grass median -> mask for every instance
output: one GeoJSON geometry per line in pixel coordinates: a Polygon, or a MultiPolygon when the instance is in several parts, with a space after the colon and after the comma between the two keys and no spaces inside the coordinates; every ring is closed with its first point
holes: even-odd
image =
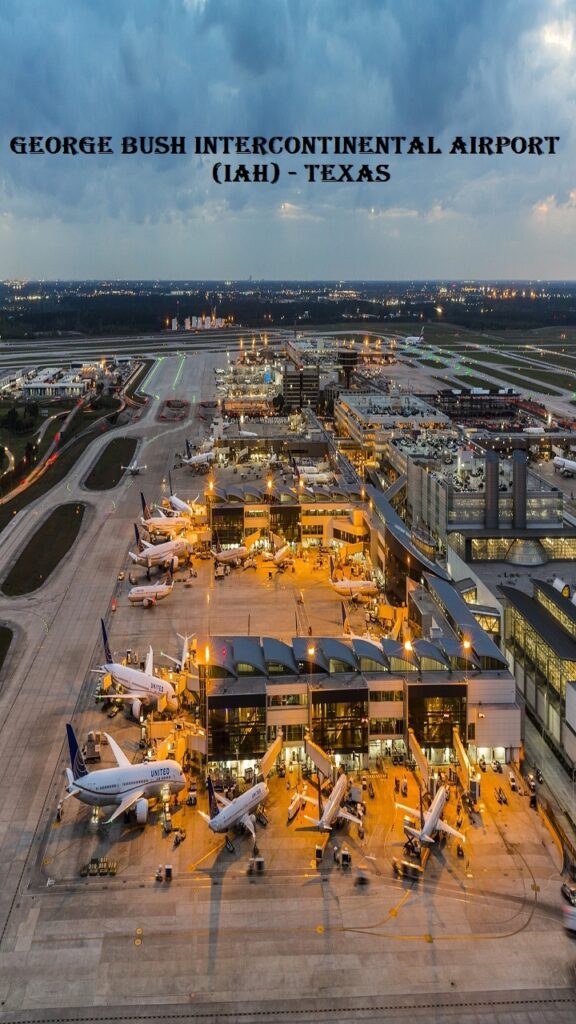
{"type": "Polygon", "coordinates": [[[119,437],[114,439],[106,446],[84,482],[85,487],[91,490],[106,490],[116,486],[124,474],[126,466],[128,466],[133,458],[137,445],[137,440],[133,438],[119,437]]]}
{"type": "Polygon", "coordinates": [[[75,542],[82,523],[85,506],[80,503],[72,503],[58,506],[35,532],[2,583],[2,591],[6,596],[15,597],[31,593],[43,585],[75,542]]]}

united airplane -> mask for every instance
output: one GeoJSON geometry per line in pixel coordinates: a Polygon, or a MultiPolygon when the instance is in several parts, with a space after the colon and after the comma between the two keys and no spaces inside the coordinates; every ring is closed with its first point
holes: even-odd
{"type": "Polygon", "coordinates": [[[90,806],[117,806],[105,824],[111,823],[125,812],[134,809],[137,823],[144,825],[148,817],[149,799],[163,798],[172,793],[177,793],[185,787],[186,782],[181,766],[173,760],[165,760],[147,763],[132,764],[111,735],[104,734],[116,761],[116,767],[106,768],[88,772],[84,758],[79,748],[72,725],[66,725],[71,765],[66,771],[68,781],[67,794],[90,806]]]}
{"type": "Polygon", "coordinates": [[[115,699],[132,701],[131,711],[134,718],[139,721],[142,707],[151,705],[156,706],[165,699],[166,707],[171,711],[178,711],[178,701],[172,684],[153,674],[153,650],[150,646],[146,658],[144,671],[114,661],[110,647],[104,622],[101,619],[101,625],[105,659],[104,664],[97,671],[111,676],[114,685],[121,688],[121,692],[103,695],[101,700],[110,695],[115,699]]]}
{"type": "Polygon", "coordinates": [[[144,566],[149,570],[152,566],[171,567],[175,571],[181,562],[185,561],[191,550],[191,546],[185,538],[181,537],[156,545],[141,539],[137,525],[135,531],[137,551],[128,553],[132,562],[144,566]]]}

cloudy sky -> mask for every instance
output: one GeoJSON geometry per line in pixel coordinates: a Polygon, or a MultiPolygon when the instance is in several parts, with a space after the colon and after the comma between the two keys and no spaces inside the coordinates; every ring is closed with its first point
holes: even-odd
{"type": "Polygon", "coordinates": [[[0,0],[0,277],[88,278],[296,278],[395,279],[431,277],[576,278],[576,2],[569,0],[232,0],[0,0]],[[214,160],[183,156],[80,156],[14,155],[8,147],[13,136],[112,135],[117,150],[122,136],[283,135],[432,135],[446,151],[454,136],[560,136],[556,156],[502,156],[298,157],[283,161],[278,184],[214,184],[211,173],[214,160]],[[304,162],[391,164],[388,183],[307,183],[304,162]]]}

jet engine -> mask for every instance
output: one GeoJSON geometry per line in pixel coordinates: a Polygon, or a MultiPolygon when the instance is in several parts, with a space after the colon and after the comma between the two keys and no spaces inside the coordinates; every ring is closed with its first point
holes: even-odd
{"type": "Polygon", "coordinates": [[[143,607],[146,608],[153,606],[154,602],[153,598],[146,597],[143,601],[143,607]]]}
{"type": "Polygon", "coordinates": [[[135,805],[135,812],[136,822],[143,825],[147,821],[149,805],[147,798],[140,798],[135,805]]]}
{"type": "Polygon", "coordinates": [[[132,703],[131,710],[133,718],[137,721],[140,721],[142,709],[142,701],[136,698],[132,703]]]}

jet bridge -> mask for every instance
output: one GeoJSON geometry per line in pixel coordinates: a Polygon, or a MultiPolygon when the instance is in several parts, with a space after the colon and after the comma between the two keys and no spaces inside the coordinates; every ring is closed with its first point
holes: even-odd
{"type": "Polygon", "coordinates": [[[306,734],[304,742],[305,753],[315,765],[318,771],[324,777],[333,781],[334,775],[334,766],[328,754],[321,748],[312,741],[306,734]]]}
{"type": "Polygon", "coordinates": [[[464,792],[468,793],[473,803],[477,803],[480,798],[480,774],[472,765],[468,757],[467,751],[462,741],[458,728],[456,725],[453,729],[453,744],[458,764],[457,773],[460,783],[464,792]]]}
{"type": "Polygon", "coordinates": [[[278,730],[276,737],[272,743],[267,749],[260,762],[260,772],[266,780],[274,764],[281,753],[283,746],[283,734],[282,730],[278,730]]]}
{"type": "Polygon", "coordinates": [[[416,738],[413,729],[408,729],[408,744],[409,750],[417,765],[422,777],[426,791],[430,789],[430,767],[424,752],[421,747],[416,738]]]}

